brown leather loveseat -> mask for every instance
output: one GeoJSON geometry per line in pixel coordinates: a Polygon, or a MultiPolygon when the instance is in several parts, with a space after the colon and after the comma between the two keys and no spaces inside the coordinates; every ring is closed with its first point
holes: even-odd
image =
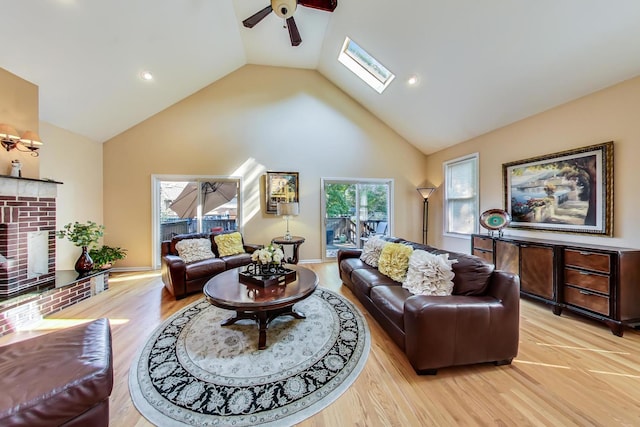
{"type": "Polygon", "coordinates": [[[113,386],[113,362],[111,330],[108,319],[100,318],[90,322],[5,345],[0,348],[0,426],[42,427],[49,426],[82,427],[105,427],[109,425],[109,399],[113,386]]]}
{"type": "MultiPolygon", "coordinates": [[[[338,253],[339,273],[343,283],[351,290],[395,342],[406,354],[413,368],[420,374],[437,374],[437,369],[451,366],[490,362],[500,365],[509,364],[518,353],[519,329],[519,276],[493,269],[495,267],[476,256],[449,252],[449,258],[458,260],[451,266],[454,273],[452,296],[413,295],[399,283],[382,274],[375,268],[360,260],[361,249],[340,249],[338,253]]],[[[447,252],[435,248],[397,238],[386,237],[386,241],[404,244],[436,254],[447,252]]]]}
{"type": "Polygon", "coordinates": [[[221,256],[215,237],[236,232],[222,232],[220,233],[193,233],[176,235],[170,240],[161,242],[161,259],[162,279],[166,288],[176,299],[180,299],[192,293],[201,292],[206,282],[212,277],[224,271],[251,263],[251,254],[263,245],[246,244],[240,234],[241,244],[243,252],[230,255],[221,256]],[[179,242],[186,239],[208,239],[211,243],[211,249],[213,257],[192,262],[186,262],[180,256],[176,247],[179,242]]]}

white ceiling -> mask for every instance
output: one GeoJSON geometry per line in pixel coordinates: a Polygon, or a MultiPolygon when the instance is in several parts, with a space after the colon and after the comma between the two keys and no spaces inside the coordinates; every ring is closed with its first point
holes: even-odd
{"type": "Polygon", "coordinates": [[[269,4],[269,0],[0,0],[2,14],[0,67],[40,86],[40,119],[95,140],[103,142],[248,63],[316,69],[426,154],[487,132],[640,74],[640,1],[636,0],[394,0],[338,0],[338,9],[330,13],[299,6],[294,16],[303,41],[299,47],[291,47],[283,22],[273,12],[251,30],[243,27],[241,21],[269,4]],[[346,35],[352,38],[398,76],[380,96],[342,66],[336,58],[346,35]],[[151,70],[156,80],[143,83],[137,75],[143,70],[151,70]],[[410,88],[405,80],[413,73],[420,77],[419,85],[410,88]]]}

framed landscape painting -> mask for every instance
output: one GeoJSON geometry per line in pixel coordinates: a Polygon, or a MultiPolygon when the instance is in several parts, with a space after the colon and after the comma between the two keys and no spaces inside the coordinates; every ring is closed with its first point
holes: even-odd
{"type": "Polygon", "coordinates": [[[266,195],[266,212],[270,214],[276,214],[277,210],[277,204],[280,202],[298,202],[298,172],[267,172],[266,175],[265,189],[266,195]]]}
{"type": "Polygon", "coordinates": [[[613,142],[604,143],[503,164],[503,179],[505,191],[505,209],[512,217],[509,227],[561,232],[613,235],[613,142]]]}

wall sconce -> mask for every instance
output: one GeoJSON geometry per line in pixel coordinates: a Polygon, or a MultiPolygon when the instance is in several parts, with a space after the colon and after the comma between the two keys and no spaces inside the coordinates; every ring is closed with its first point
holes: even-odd
{"type": "Polygon", "coordinates": [[[37,150],[42,147],[43,144],[38,134],[32,131],[26,130],[21,137],[13,126],[6,124],[0,124],[0,141],[5,149],[9,151],[15,148],[19,151],[26,152],[30,151],[32,156],[37,157],[39,154],[37,150]],[[24,146],[27,150],[20,149],[20,146],[24,146]]]}
{"type": "Polygon", "coordinates": [[[292,240],[292,236],[289,230],[289,219],[293,216],[297,216],[299,213],[299,206],[298,202],[289,202],[285,203],[277,203],[277,209],[276,214],[283,217],[286,221],[286,233],[284,236],[284,240],[292,240]]]}
{"type": "Polygon", "coordinates": [[[428,200],[430,196],[436,189],[432,187],[421,187],[416,189],[423,198],[424,202],[423,209],[423,244],[427,245],[428,214],[428,200]]]}

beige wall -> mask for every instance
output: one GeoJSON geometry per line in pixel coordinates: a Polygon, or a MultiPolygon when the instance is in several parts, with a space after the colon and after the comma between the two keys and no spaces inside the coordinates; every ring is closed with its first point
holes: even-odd
{"type": "MultiPolygon", "coordinates": [[[[480,155],[480,212],[492,208],[503,208],[502,164],[508,162],[614,140],[614,238],[561,233],[531,232],[507,229],[505,234],[551,238],[566,241],[589,242],[627,247],[640,248],[640,228],[638,224],[640,169],[638,160],[640,156],[640,77],[633,79],[587,96],[429,156],[427,163],[427,180],[439,187],[442,183],[442,162],[477,151],[480,155]]],[[[430,242],[436,246],[454,250],[469,251],[469,240],[442,237],[442,192],[440,188],[430,202],[430,242]]]]}
{"type": "Polygon", "coordinates": [[[300,215],[291,221],[290,228],[294,234],[308,238],[301,248],[301,260],[321,259],[320,177],[360,177],[393,178],[395,182],[394,234],[420,240],[422,202],[415,189],[424,181],[426,157],[396,133],[332,84],[316,71],[248,65],[123,133],[104,144],[104,222],[110,232],[104,242],[130,249],[127,259],[118,263],[118,267],[147,267],[151,265],[151,178],[152,174],[237,175],[244,177],[244,231],[246,240],[253,243],[268,243],[271,238],[284,232],[285,225],[283,219],[263,213],[262,176],[266,170],[300,172],[300,215]]]}
{"type": "MultiPolygon", "coordinates": [[[[70,222],[86,222],[90,220],[99,223],[103,223],[102,144],[94,142],[87,138],[78,135],[45,122],[40,122],[40,135],[46,145],[41,149],[40,162],[40,174],[42,178],[49,178],[64,183],[57,188],[57,224],[56,229],[60,230],[66,224],[70,222]]],[[[81,251],[66,239],[56,239],[56,269],[61,270],[72,270],[81,251]]],[[[107,229],[105,239],[111,230],[107,229]]]]}
{"type": "MultiPolygon", "coordinates": [[[[38,132],[39,116],[39,108],[38,87],[31,83],[1,68],[0,69],[0,123],[5,123],[11,125],[21,134],[27,130],[38,132]]],[[[11,160],[19,160],[22,164],[22,176],[29,178],[39,178],[39,158],[31,156],[31,152],[22,152],[16,149],[8,152],[0,145],[0,175],[9,175],[11,168],[11,160]]]]}

